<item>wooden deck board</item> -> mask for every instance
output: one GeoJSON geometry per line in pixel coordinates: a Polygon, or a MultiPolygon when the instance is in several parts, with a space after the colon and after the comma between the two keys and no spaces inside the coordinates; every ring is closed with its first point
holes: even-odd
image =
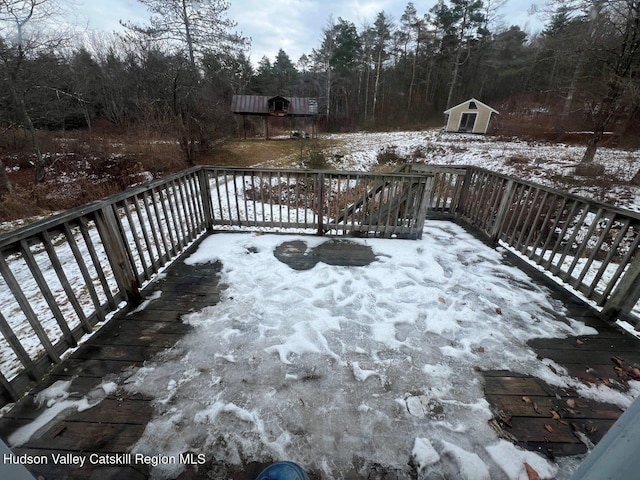
{"type": "MultiPolygon", "coordinates": [[[[588,450],[587,442],[595,444],[599,441],[622,413],[622,409],[614,405],[583,398],[574,391],[551,386],[539,379],[514,374],[504,371],[485,372],[485,395],[507,437],[515,439],[518,445],[547,455],[551,457],[583,453],[588,450]]],[[[640,361],[640,341],[608,326],[593,317],[589,322],[597,329],[601,328],[609,333],[606,337],[594,336],[582,336],[559,339],[535,339],[528,342],[540,358],[551,359],[579,380],[595,385],[605,383],[615,388],[626,389],[625,379],[613,368],[619,365],[633,367],[640,361]]]]}
{"type": "MultiPolygon", "coordinates": [[[[138,312],[133,305],[131,313],[120,313],[97,332],[69,358],[59,365],[27,396],[0,420],[0,435],[6,439],[11,433],[39,416],[43,409],[35,401],[35,395],[59,380],[71,382],[69,399],[80,399],[99,386],[103,379],[126,375],[129,370],[141,366],[164,348],[170,347],[193,327],[181,322],[182,315],[218,303],[225,286],[219,283],[220,262],[191,266],[179,262],[172,265],[145,295],[159,289],[163,293],[138,312]]],[[[618,407],[581,398],[573,391],[550,386],[538,378],[503,370],[484,372],[485,396],[498,417],[503,412],[502,427],[518,445],[550,456],[569,455],[586,452],[587,447],[575,432],[580,432],[595,444],[623,412],[618,407]]],[[[153,414],[152,399],[130,394],[120,387],[116,393],[111,393],[96,407],[80,412],[67,412],[35,435],[24,447],[14,449],[15,453],[48,454],[56,452],[77,452],[120,453],[128,451],[138,439],[153,414]]],[[[561,321],[573,318],[595,328],[600,334],[558,339],[536,339],[529,342],[540,358],[550,358],[565,368],[575,377],[587,380],[613,379],[623,388],[611,357],[616,356],[628,366],[640,364],[640,341],[601,321],[584,304],[563,292],[550,290],[566,307],[566,312],[549,311],[561,321]]],[[[94,466],[81,468],[51,464],[31,467],[32,473],[48,478],[132,478],[147,478],[148,469],[143,466],[94,466]]],[[[226,478],[253,479],[265,465],[255,463],[242,468],[217,465],[226,478]]],[[[346,242],[333,242],[330,248],[320,249],[324,261],[335,262],[347,261],[349,256],[339,249],[350,245],[346,242]]],[[[204,478],[202,472],[189,468],[180,476],[183,480],[204,478]]]]}

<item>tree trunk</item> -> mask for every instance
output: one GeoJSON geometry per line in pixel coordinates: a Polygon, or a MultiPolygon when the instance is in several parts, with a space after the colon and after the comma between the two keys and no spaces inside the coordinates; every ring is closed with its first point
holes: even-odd
{"type": "Polygon", "coordinates": [[[185,37],[187,44],[189,59],[191,64],[195,69],[195,60],[193,42],[191,34],[190,24],[189,17],[187,10],[187,4],[186,0],[182,0],[182,9],[183,21],[185,29],[185,37]]]}
{"type": "Polygon", "coordinates": [[[34,184],[42,183],[46,175],[46,164],[44,160],[38,143],[36,131],[23,98],[19,93],[17,89],[16,71],[13,75],[9,75],[5,74],[5,78],[9,86],[10,91],[16,106],[23,118],[26,127],[30,134],[33,151],[36,158],[34,168],[34,184]]]}
{"type": "Polygon", "coordinates": [[[372,114],[372,118],[375,120],[377,104],[377,100],[379,85],[381,65],[382,63],[382,53],[383,47],[380,47],[378,55],[378,59],[376,67],[376,75],[374,87],[373,103],[372,114]]]}
{"type": "Polygon", "coordinates": [[[28,112],[23,98],[19,96],[14,86],[11,86],[12,92],[24,118],[28,130],[30,134],[32,146],[36,158],[34,168],[34,185],[43,182],[46,176],[46,164],[42,155],[37,138],[37,134],[35,128],[28,112]]]}
{"type": "Polygon", "coordinates": [[[366,123],[368,119],[368,111],[369,97],[370,75],[370,67],[371,66],[367,65],[367,71],[365,89],[365,95],[364,116],[364,122],[366,123]]]}
{"type": "Polygon", "coordinates": [[[599,145],[603,136],[603,132],[600,128],[599,130],[594,132],[590,139],[586,150],[579,164],[585,164],[592,163],[595,157],[596,152],[599,145]]]}
{"type": "Polygon", "coordinates": [[[459,45],[456,55],[452,77],[447,99],[446,108],[450,108],[452,103],[455,86],[456,85],[459,72],[460,62],[462,51],[462,45],[459,45]]]}
{"type": "Polygon", "coordinates": [[[327,125],[329,125],[330,112],[331,100],[331,68],[329,64],[327,71],[327,102],[326,111],[327,125]]]}
{"type": "Polygon", "coordinates": [[[4,191],[5,191],[11,195],[13,194],[13,188],[10,179],[9,179],[3,162],[1,158],[0,161],[0,173],[1,183],[0,185],[4,191]]]}
{"type": "Polygon", "coordinates": [[[418,52],[420,44],[420,33],[418,33],[412,66],[412,71],[411,80],[408,92],[408,96],[407,113],[409,113],[411,109],[412,105],[413,91],[415,83],[416,74],[417,68],[417,62],[418,52]]]}
{"type": "Polygon", "coordinates": [[[451,103],[453,99],[453,95],[457,81],[458,76],[459,72],[460,62],[462,55],[463,41],[466,33],[467,23],[467,17],[468,11],[465,9],[460,28],[460,35],[458,41],[459,42],[456,54],[454,65],[454,69],[452,77],[451,83],[448,94],[446,108],[450,108],[452,106],[451,103]]]}

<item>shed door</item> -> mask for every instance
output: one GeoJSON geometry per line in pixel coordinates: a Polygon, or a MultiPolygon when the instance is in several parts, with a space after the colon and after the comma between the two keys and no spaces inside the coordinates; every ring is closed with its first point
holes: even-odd
{"type": "Polygon", "coordinates": [[[459,129],[460,132],[472,132],[474,127],[477,116],[477,113],[462,113],[459,129]]]}

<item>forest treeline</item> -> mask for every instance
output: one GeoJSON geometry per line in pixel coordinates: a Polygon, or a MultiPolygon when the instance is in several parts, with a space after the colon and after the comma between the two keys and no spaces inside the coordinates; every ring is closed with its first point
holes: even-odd
{"type": "Polygon", "coordinates": [[[530,133],[551,132],[559,138],[565,130],[582,129],[593,131],[585,161],[591,160],[606,131],[628,132],[638,128],[640,88],[640,0],[554,0],[543,30],[534,36],[499,18],[504,4],[491,0],[440,0],[427,11],[420,11],[410,2],[397,20],[383,12],[359,26],[350,19],[329,17],[318,46],[295,60],[282,49],[274,59],[263,57],[254,68],[249,57],[250,42],[234,31],[235,23],[226,16],[230,4],[223,0],[140,0],[150,11],[149,24],[139,25],[124,21],[125,29],[118,34],[73,36],[53,21],[60,3],[53,0],[0,0],[0,132],[18,128],[29,132],[36,160],[36,181],[43,176],[46,162],[37,143],[37,131],[92,127],[105,122],[122,129],[138,128],[178,137],[186,161],[195,163],[199,152],[219,139],[236,133],[238,123],[229,112],[232,94],[251,94],[317,97],[322,127],[329,131],[415,127],[442,116],[443,110],[473,96],[501,110],[500,127],[507,128],[506,118],[530,133]]]}

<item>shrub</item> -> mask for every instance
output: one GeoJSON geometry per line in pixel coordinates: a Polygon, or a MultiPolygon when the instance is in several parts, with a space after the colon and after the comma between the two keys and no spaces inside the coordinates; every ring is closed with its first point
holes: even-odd
{"type": "Polygon", "coordinates": [[[380,151],[377,155],[377,160],[380,165],[383,165],[391,163],[396,164],[405,161],[396,151],[395,147],[387,147],[380,151]]]}

